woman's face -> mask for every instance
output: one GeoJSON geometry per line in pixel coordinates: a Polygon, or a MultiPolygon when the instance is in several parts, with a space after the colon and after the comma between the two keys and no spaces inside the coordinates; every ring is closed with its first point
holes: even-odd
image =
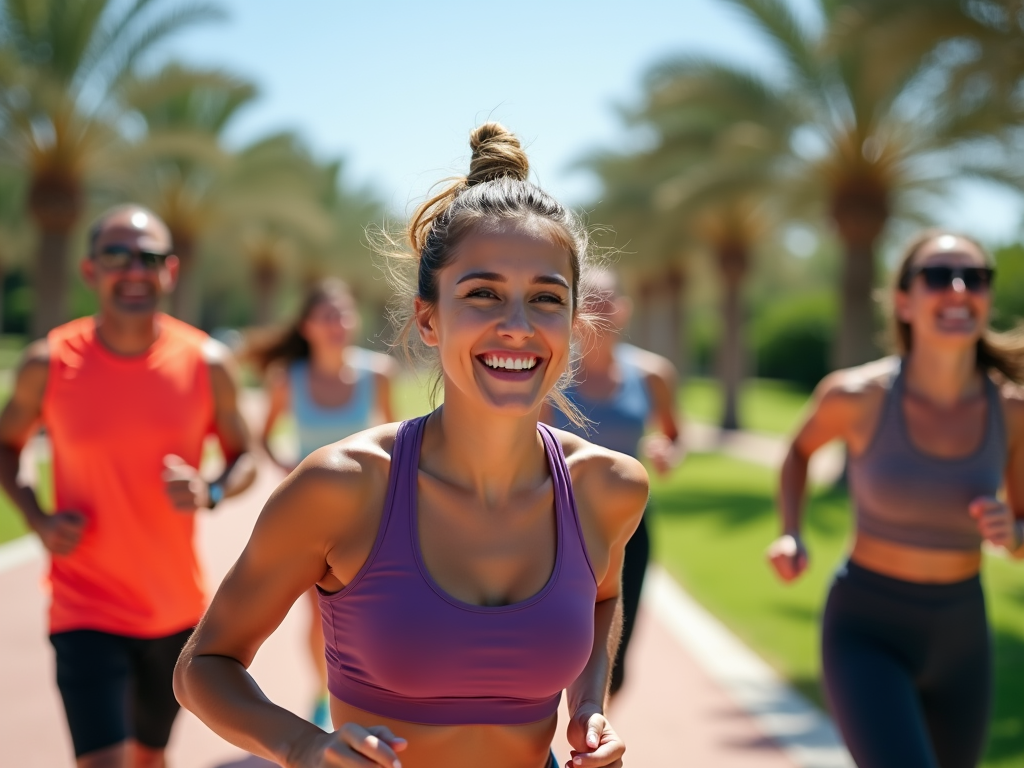
{"type": "Polygon", "coordinates": [[[539,227],[467,235],[459,246],[451,263],[438,273],[438,303],[432,307],[417,299],[416,311],[419,334],[426,344],[437,347],[445,380],[445,396],[450,399],[454,387],[462,396],[513,415],[522,415],[539,408],[568,366],[573,321],[570,254],[539,227]]]}
{"type": "Polygon", "coordinates": [[[312,348],[325,350],[336,349],[344,349],[350,342],[358,326],[359,320],[352,298],[345,296],[334,296],[316,303],[302,324],[301,332],[312,348]]]}
{"type": "Polygon", "coordinates": [[[898,291],[896,295],[896,309],[898,318],[911,326],[914,344],[950,348],[971,348],[980,338],[988,324],[991,307],[991,294],[987,282],[978,284],[972,275],[962,274],[961,269],[984,268],[988,266],[984,255],[970,242],[951,235],[943,235],[922,246],[911,265],[912,279],[906,292],[898,291]],[[919,271],[934,267],[953,268],[952,274],[946,270],[933,270],[934,276],[919,271]]]}

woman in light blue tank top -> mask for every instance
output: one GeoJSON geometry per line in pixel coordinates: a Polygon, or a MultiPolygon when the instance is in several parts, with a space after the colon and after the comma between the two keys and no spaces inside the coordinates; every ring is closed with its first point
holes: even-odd
{"type": "MultiPolygon", "coordinates": [[[[587,428],[578,427],[560,410],[552,409],[549,420],[552,425],[579,435],[598,445],[637,458],[642,452],[659,474],[666,474],[683,459],[685,452],[681,424],[676,407],[676,370],[667,359],[620,341],[622,331],[628,324],[632,308],[630,299],[623,294],[615,274],[607,270],[596,270],[588,279],[597,298],[591,311],[602,318],[587,345],[575,383],[565,390],[566,398],[591,422],[587,428]],[[654,426],[657,431],[644,438],[648,426],[654,426]]],[[[634,626],[650,552],[650,542],[647,521],[643,519],[626,546],[622,586],[623,608],[623,631],[611,676],[610,693],[615,695],[624,683],[626,655],[634,626]]]]}
{"type": "MultiPolygon", "coordinates": [[[[348,287],[341,280],[324,280],[313,287],[307,295],[297,319],[275,340],[249,353],[264,374],[268,392],[268,410],[262,433],[262,444],[268,455],[286,472],[291,472],[297,463],[318,449],[375,425],[394,421],[390,398],[390,382],[396,366],[390,357],[352,345],[360,323],[357,308],[348,287]],[[281,456],[271,447],[271,435],[282,416],[291,412],[298,445],[298,456],[281,456]]],[[[324,664],[324,638],[318,615],[314,610],[309,630],[310,648],[320,682],[320,688],[311,719],[322,727],[329,724],[326,668],[324,664]]],[[[315,591],[308,593],[316,606],[315,591]]]]}

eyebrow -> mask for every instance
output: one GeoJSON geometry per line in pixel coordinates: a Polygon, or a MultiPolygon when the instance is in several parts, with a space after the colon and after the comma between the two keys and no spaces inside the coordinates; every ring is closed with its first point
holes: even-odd
{"type": "MultiPolygon", "coordinates": [[[[509,279],[500,273],[479,271],[468,273],[457,280],[456,285],[473,280],[482,280],[501,283],[507,283],[509,279]]],[[[530,281],[535,284],[557,285],[569,290],[570,286],[566,280],[559,275],[537,275],[530,281]]]]}

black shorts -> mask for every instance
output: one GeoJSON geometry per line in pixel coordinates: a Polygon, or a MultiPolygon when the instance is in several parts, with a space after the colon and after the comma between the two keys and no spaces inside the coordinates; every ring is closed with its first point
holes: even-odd
{"type": "Polygon", "coordinates": [[[149,748],[162,749],[167,745],[172,725],[179,708],[172,689],[173,670],[178,657],[192,630],[188,629],[166,637],[147,639],[128,637],[92,630],[75,630],[51,635],[50,640],[56,651],[57,682],[65,708],[76,757],[132,739],[149,748]]]}

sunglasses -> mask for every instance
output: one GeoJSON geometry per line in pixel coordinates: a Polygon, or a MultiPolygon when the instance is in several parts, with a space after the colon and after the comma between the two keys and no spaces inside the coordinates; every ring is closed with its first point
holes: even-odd
{"type": "Polygon", "coordinates": [[[934,265],[914,268],[905,274],[900,286],[902,290],[906,291],[915,277],[921,275],[928,290],[936,292],[949,289],[955,279],[961,279],[966,290],[973,293],[979,293],[989,289],[996,271],[990,267],[964,266],[948,266],[934,265]]]}
{"type": "Polygon", "coordinates": [[[136,258],[145,270],[156,270],[162,267],[171,254],[135,249],[124,245],[110,244],[94,255],[94,259],[103,269],[111,271],[123,271],[128,269],[136,258]]]}

